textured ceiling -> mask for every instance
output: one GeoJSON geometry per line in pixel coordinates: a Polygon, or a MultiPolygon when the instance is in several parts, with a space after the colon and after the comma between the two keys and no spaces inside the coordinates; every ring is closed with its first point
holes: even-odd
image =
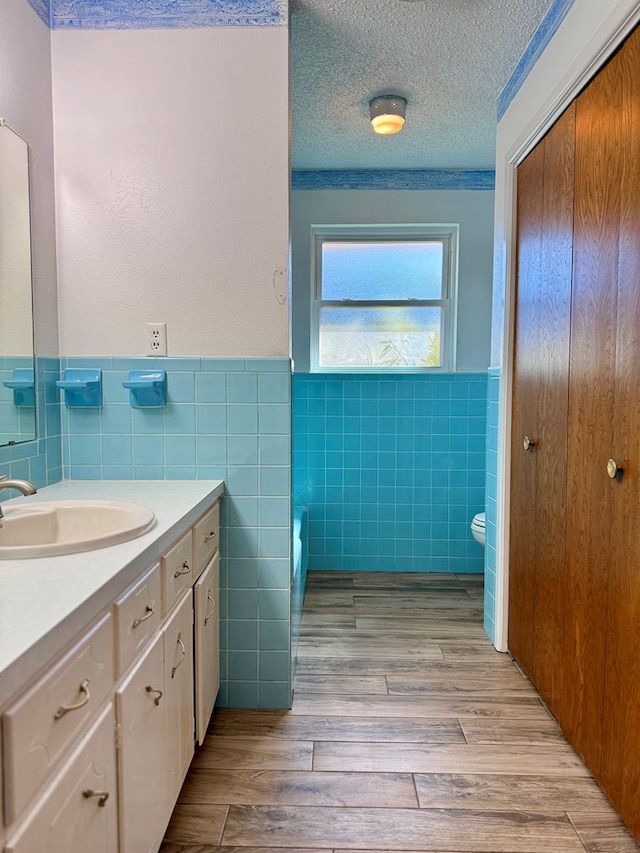
{"type": "Polygon", "coordinates": [[[494,167],[497,98],[553,0],[359,0],[291,0],[292,165],[294,169],[490,169],[494,167]],[[379,93],[404,95],[408,102],[406,124],[401,133],[387,138],[375,135],[369,125],[368,101],[379,93]]]}

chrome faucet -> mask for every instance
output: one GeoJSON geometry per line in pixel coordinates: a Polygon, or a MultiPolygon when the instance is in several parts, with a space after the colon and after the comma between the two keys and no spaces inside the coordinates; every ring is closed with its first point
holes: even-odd
{"type": "MultiPolygon", "coordinates": [[[[35,494],[37,490],[35,486],[26,480],[14,479],[9,479],[5,474],[0,477],[0,490],[9,489],[16,489],[26,496],[35,494]]],[[[4,517],[4,514],[0,503],[0,519],[4,517]]]]}

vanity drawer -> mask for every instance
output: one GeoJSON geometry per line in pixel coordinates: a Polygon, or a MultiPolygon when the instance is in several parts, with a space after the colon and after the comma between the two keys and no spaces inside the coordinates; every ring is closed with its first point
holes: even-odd
{"type": "Polygon", "coordinates": [[[162,596],[160,563],[152,568],[114,604],[116,621],[118,677],[122,675],[138,655],[151,637],[157,632],[162,620],[162,612],[161,600],[162,596]]]}
{"type": "Polygon", "coordinates": [[[113,687],[114,679],[114,642],[112,617],[108,613],[41,679],[3,714],[5,789],[5,807],[7,824],[15,820],[65,751],[76,744],[85,725],[104,703],[113,687]]]}
{"type": "Polygon", "coordinates": [[[184,592],[192,586],[194,581],[193,562],[193,540],[191,530],[181,538],[162,559],[162,566],[164,613],[169,613],[173,607],[182,596],[184,592]]]}
{"type": "Polygon", "coordinates": [[[204,570],[213,554],[218,550],[219,544],[219,522],[220,502],[218,501],[211,510],[206,513],[196,524],[194,528],[194,554],[196,578],[204,570]]]}
{"type": "Polygon", "coordinates": [[[81,740],[71,758],[60,772],[37,806],[18,829],[13,831],[4,853],[34,853],[38,851],[54,851],[58,853],[86,852],[97,853],[113,853],[117,847],[116,755],[114,748],[114,713],[112,704],[108,704],[85,738],[81,740]]]}

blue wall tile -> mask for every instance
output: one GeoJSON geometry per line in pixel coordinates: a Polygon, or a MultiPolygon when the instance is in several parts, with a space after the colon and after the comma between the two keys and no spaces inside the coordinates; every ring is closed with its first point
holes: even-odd
{"type": "Polygon", "coordinates": [[[304,494],[309,513],[309,564],[311,569],[355,570],[483,572],[484,558],[481,547],[472,538],[469,527],[473,515],[484,506],[487,374],[368,376],[295,374],[293,378],[293,404],[294,494],[304,494]]]}
{"type": "MultiPolygon", "coordinates": [[[[131,409],[121,384],[130,369],[153,366],[148,359],[102,359],[106,392],[103,408],[84,412],[64,409],[65,433],[61,441],[60,394],[49,387],[59,376],[58,361],[52,362],[48,386],[42,386],[53,399],[45,414],[52,424],[45,441],[38,442],[14,458],[14,471],[7,464],[7,474],[26,476],[30,473],[29,453],[36,460],[31,467],[40,476],[47,458],[51,476],[61,476],[63,444],[65,476],[82,479],[224,479],[226,488],[221,517],[221,667],[223,678],[218,703],[236,707],[288,707],[290,703],[289,642],[290,617],[291,387],[289,359],[159,359],[157,364],[167,370],[169,395],[166,409],[131,409]],[[260,651],[284,653],[288,662],[270,665],[263,680],[258,663],[260,651]]],[[[98,360],[66,358],[63,366],[96,365],[98,360]]]]}

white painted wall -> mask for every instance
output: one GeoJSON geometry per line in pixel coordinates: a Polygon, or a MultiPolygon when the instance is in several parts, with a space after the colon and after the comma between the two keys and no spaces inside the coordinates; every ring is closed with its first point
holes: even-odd
{"type": "Polygon", "coordinates": [[[34,320],[38,355],[56,356],[58,352],[58,335],[56,289],[55,225],[50,50],[50,32],[25,0],[3,0],[0,4],[0,115],[17,134],[27,141],[29,147],[34,296],[34,320]]]}
{"type": "Polygon", "coordinates": [[[515,185],[515,168],[625,37],[640,20],[640,3],[635,0],[575,0],[564,21],[525,81],[498,125],[497,134],[493,308],[491,364],[501,368],[500,418],[499,433],[497,578],[496,601],[496,647],[506,649],[508,580],[507,571],[509,512],[509,446],[513,336],[515,185]]]}
{"type": "Polygon", "coordinates": [[[132,31],[54,31],[52,37],[58,230],[60,349],[62,355],[144,356],[144,323],[167,321],[169,356],[286,356],[288,352],[287,264],[288,252],[288,38],[286,26],[132,31]]]}
{"type": "Polygon", "coordinates": [[[457,372],[484,372],[489,365],[490,341],[494,193],[486,190],[409,190],[297,190],[292,193],[291,212],[292,256],[292,331],[294,364],[297,372],[308,372],[311,286],[311,225],[325,224],[420,223],[460,223],[458,301],[457,372]]]}

